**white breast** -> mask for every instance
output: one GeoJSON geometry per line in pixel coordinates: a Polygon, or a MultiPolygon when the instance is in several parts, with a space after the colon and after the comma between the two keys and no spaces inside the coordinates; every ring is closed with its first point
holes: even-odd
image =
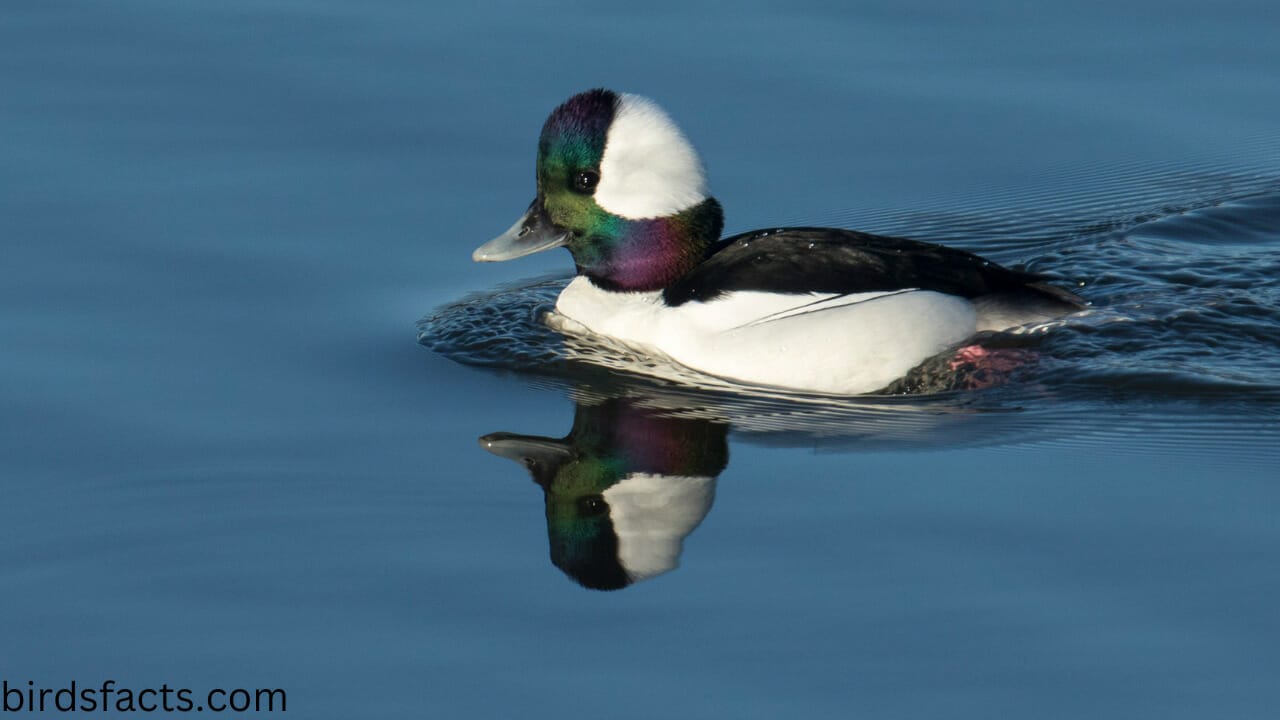
{"type": "Polygon", "coordinates": [[[601,290],[579,276],[560,294],[552,324],[566,332],[607,336],[645,353],[662,355],[694,370],[738,382],[837,394],[861,394],[881,389],[922,361],[975,333],[976,315],[973,305],[965,299],[932,291],[914,290],[843,295],[821,294],[789,295],[758,292],[731,292],[708,302],[689,302],[674,308],[664,305],[660,293],[618,293],[601,290]]]}

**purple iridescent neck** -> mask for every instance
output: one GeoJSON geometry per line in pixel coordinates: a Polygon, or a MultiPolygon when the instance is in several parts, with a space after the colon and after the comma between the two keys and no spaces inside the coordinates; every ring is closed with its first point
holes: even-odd
{"type": "Polygon", "coordinates": [[[578,404],[573,429],[568,439],[583,456],[607,459],[623,474],[641,473],[674,476],[717,476],[727,463],[726,425],[704,419],[676,418],[630,400],[612,399],[597,405],[578,404]]]}
{"type": "Polygon", "coordinates": [[[723,223],[722,208],[714,198],[709,198],[701,203],[671,216],[650,219],[631,220],[611,215],[598,232],[584,238],[577,238],[569,244],[579,274],[585,276],[602,289],[621,292],[657,291],[669,286],[689,272],[705,259],[711,247],[719,238],[723,223]]]}

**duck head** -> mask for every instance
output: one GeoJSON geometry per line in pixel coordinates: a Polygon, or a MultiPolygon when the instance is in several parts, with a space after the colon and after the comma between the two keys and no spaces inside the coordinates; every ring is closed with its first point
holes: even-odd
{"type": "Polygon", "coordinates": [[[620,399],[578,406],[572,431],[563,439],[495,432],[479,439],[483,449],[523,465],[543,491],[551,561],[584,587],[605,590],[618,589],[676,568],[684,538],[695,529],[709,511],[714,495],[714,481],[727,463],[726,425],[707,420],[671,418],[620,399]]]}
{"type": "Polygon", "coordinates": [[[661,108],[644,97],[597,88],[574,96],[555,109],[544,124],[539,141],[536,172],[537,194],[524,215],[507,231],[475,250],[473,259],[480,262],[504,261],[555,247],[566,247],[572,254],[578,273],[604,289],[619,291],[649,291],[662,289],[701,262],[720,235],[724,220],[719,203],[708,195],[703,167],[692,145],[661,108]]]}

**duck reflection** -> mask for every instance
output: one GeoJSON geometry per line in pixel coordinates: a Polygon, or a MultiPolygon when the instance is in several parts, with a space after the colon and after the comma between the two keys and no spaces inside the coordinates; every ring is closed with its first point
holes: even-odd
{"type": "MultiPolygon", "coordinates": [[[[803,448],[809,452],[857,452],[1006,444],[1022,438],[1043,438],[1049,426],[1061,433],[1073,417],[1044,410],[1026,411],[1021,401],[1037,396],[1031,386],[981,394],[954,393],[921,397],[842,397],[770,396],[764,393],[724,392],[675,385],[665,386],[623,376],[611,375],[559,385],[576,403],[573,427],[565,438],[496,433],[479,438],[483,449],[523,465],[543,490],[551,559],[566,574],[589,589],[618,589],[669,571],[678,566],[683,540],[699,526],[713,502],[716,479],[727,467],[729,430],[741,442],[772,448],[803,448]]],[[[1087,430],[1088,416],[1080,416],[1081,430],[1087,430]]]]}
{"type": "Polygon", "coordinates": [[[643,407],[633,399],[617,398],[600,401],[578,401],[571,433],[562,439],[494,432],[479,439],[482,446],[491,453],[523,464],[543,491],[551,559],[556,566],[586,588],[616,590],[676,568],[685,538],[702,522],[713,502],[716,479],[728,461],[727,425],[713,420],[670,417],[669,412],[643,407]]]}

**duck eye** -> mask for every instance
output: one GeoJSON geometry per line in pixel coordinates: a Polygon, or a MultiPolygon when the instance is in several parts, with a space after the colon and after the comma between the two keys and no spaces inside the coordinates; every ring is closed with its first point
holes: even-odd
{"type": "Polygon", "coordinates": [[[608,506],[601,495],[591,495],[583,497],[577,499],[577,509],[580,517],[593,517],[601,515],[608,511],[608,506]]]}
{"type": "Polygon", "coordinates": [[[599,174],[593,171],[587,170],[583,170],[576,173],[573,179],[573,189],[577,192],[586,194],[593,193],[599,182],[599,174]]]}

